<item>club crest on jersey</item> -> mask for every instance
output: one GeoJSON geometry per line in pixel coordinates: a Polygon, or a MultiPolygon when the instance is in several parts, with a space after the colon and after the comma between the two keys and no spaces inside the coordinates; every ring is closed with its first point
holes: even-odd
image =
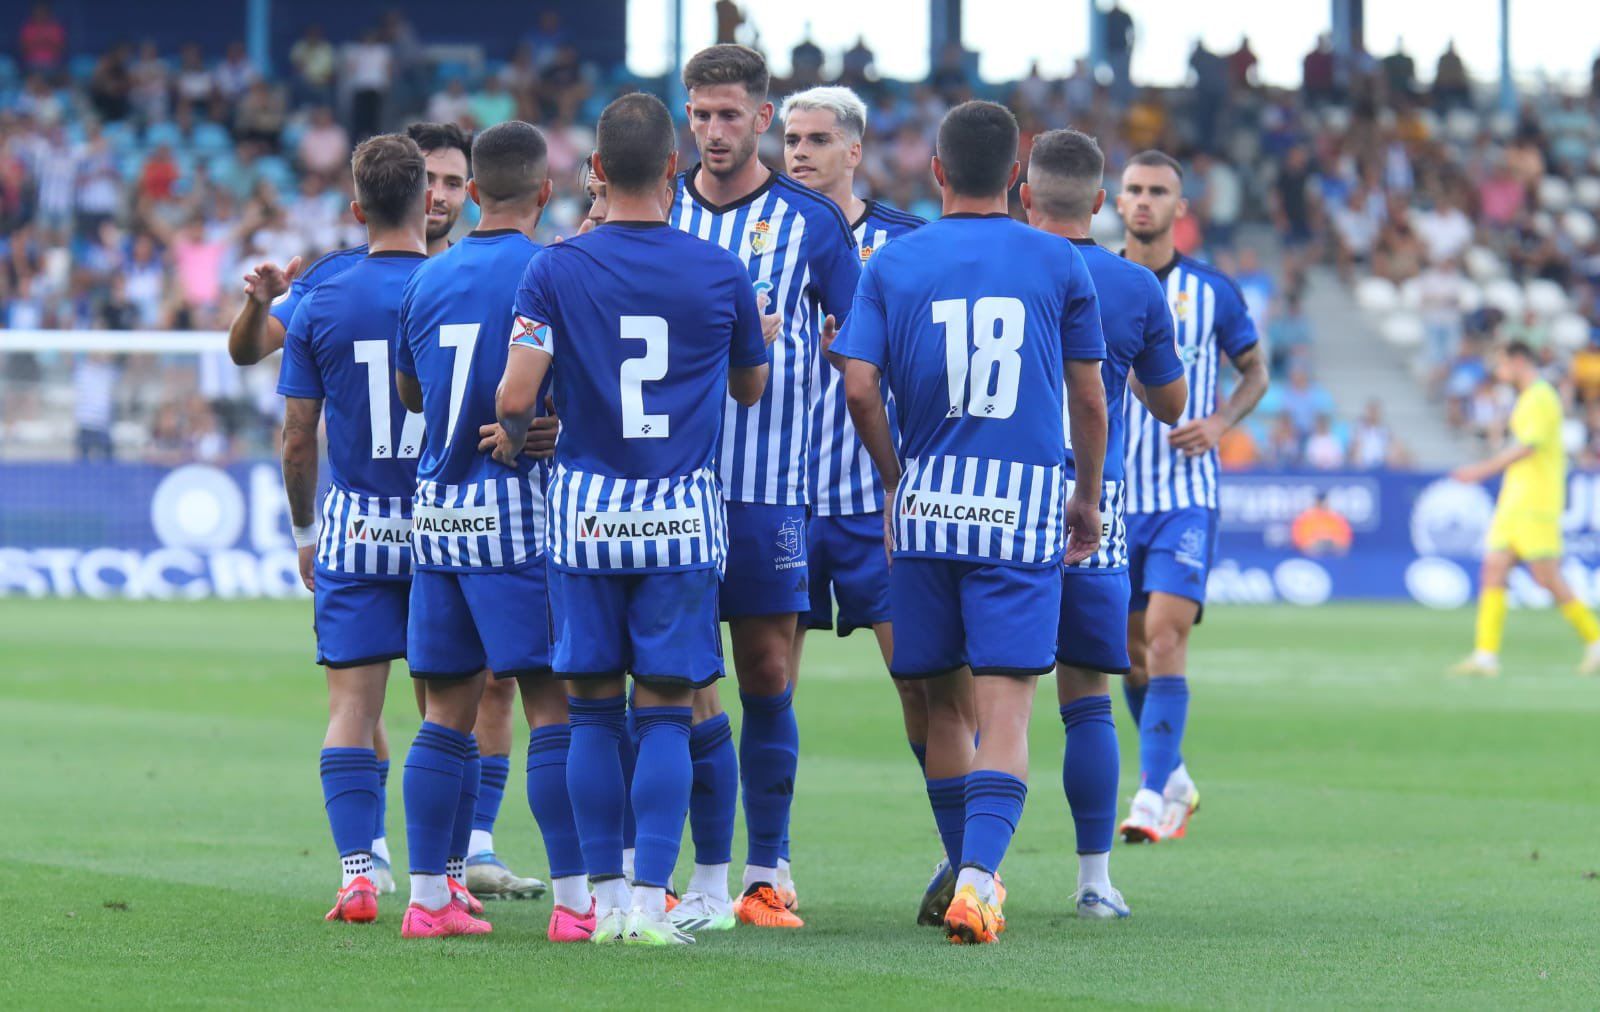
{"type": "Polygon", "coordinates": [[[1173,312],[1177,321],[1184,321],[1188,319],[1192,308],[1192,300],[1190,294],[1186,291],[1180,291],[1173,306],[1173,312]]]}
{"type": "Polygon", "coordinates": [[[860,260],[864,263],[870,259],[875,249],[869,245],[861,245],[859,252],[860,260]]]}
{"type": "Polygon", "coordinates": [[[519,345],[545,351],[550,351],[552,332],[550,325],[519,315],[515,315],[510,340],[511,345],[519,345]]]}
{"type": "Polygon", "coordinates": [[[751,227],[749,234],[749,245],[753,254],[763,254],[770,248],[772,240],[770,222],[765,219],[756,221],[751,227]]]}

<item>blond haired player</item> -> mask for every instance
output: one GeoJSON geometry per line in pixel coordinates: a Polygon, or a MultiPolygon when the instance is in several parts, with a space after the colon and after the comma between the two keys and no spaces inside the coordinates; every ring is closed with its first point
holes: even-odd
{"type": "Polygon", "coordinates": [[[1492,458],[1457,469],[1451,477],[1460,482],[1478,483],[1505,472],[1482,563],[1474,652],[1451,670],[1454,675],[1492,677],[1499,674],[1499,657],[1507,607],[1507,580],[1516,564],[1525,565],[1537,583],[1553,596],[1563,617],[1573,626],[1586,645],[1579,673],[1600,673],[1600,624],[1587,606],[1575,596],[1559,570],[1563,549],[1560,523],[1565,504],[1567,460],[1561,437],[1562,407],[1558,392],[1541,377],[1535,352],[1524,342],[1513,342],[1501,349],[1496,368],[1498,378],[1518,391],[1510,422],[1511,443],[1492,458]]]}

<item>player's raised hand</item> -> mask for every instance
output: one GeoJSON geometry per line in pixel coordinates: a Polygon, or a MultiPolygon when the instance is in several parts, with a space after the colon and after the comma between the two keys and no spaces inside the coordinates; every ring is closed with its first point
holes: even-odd
{"type": "Polygon", "coordinates": [[[763,291],[757,295],[757,306],[761,319],[764,343],[769,346],[775,341],[781,332],[782,326],[781,314],[777,312],[768,315],[765,310],[770,302],[769,292],[763,291]]]}
{"type": "Polygon", "coordinates": [[[1065,554],[1062,561],[1062,565],[1074,565],[1092,556],[1100,547],[1102,528],[1098,504],[1072,496],[1066,503],[1065,519],[1069,535],[1065,554]]]}
{"type": "Polygon", "coordinates": [[[299,574],[303,584],[308,591],[314,591],[314,568],[316,545],[308,545],[297,549],[299,574]]]}
{"type": "Polygon", "coordinates": [[[277,298],[287,292],[302,266],[302,258],[296,255],[285,267],[281,268],[268,260],[259,264],[249,273],[244,276],[245,285],[244,290],[248,297],[263,305],[269,305],[277,298]]]}
{"type": "Polygon", "coordinates": [[[1226,423],[1216,414],[1197,419],[1173,428],[1169,435],[1169,443],[1176,449],[1190,457],[1201,456],[1215,448],[1226,431],[1226,423]]]}

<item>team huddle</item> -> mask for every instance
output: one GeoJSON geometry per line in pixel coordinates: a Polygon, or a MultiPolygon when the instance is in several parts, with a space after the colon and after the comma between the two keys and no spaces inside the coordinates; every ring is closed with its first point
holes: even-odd
{"type": "Polygon", "coordinates": [[[871,630],[896,689],[944,852],[916,916],[958,943],[993,943],[1006,928],[1001,868],[1027,799],[1028,729],[1038,676],[1055,671],[1065,739],[1063,782],[1078,838],[1078,917],[1128,917],[1107,865],[1112,843],[1182,838],[1199,797],[1182,759],[1188,633],[1200,619],[1217,526],[1217,442],[1266,392],[1266,363],[1237,287],[1213,268],[1174,252],[1171,223],[1183,212],[1181,166],[1153,150],[1128,161],[1117,202],[1128,233],[1122,256],[1095,245],[1089,224],[1103,201],[1104,158],[1092,137],[1066,129],[1035,137],[1020,193],[1028,224],[1011,218],[1007,199],[1020,174],[1018,122],[1002,105],[969,101],[943,119],[933,162],[944,214],[932,223],[855,194],[867,109],[848,88],[820,87],[788,98],[780,111],[786,173],[770,171],[755,154],[775,115],[765,61],[750,48],[719,44],[692,57],[682,75],[700,164],[680,173],[673,118],[657,98],[628,94],[605,108],[581,183],[592,205],[579,235],[541,248],[531,239],[552,193],[543,135],[528,123],[506,122],[474,137],[434,123],[366,140],[354,154],[355,210],[369,241],[310,266],[260,264],[229,337],[236,361],[255,362],[282,344],[285,488],[331,700],[321,779],[343,881],[328,921],[371,922],[394,885],[384,827],[388,748],[381,717],[391,661],[408,661],[424,723],[405,754],[403,788],[410,895],[400,931],[409,939],[490,932],[481,899],[543,895],[546,883],[514,874],[494,854],[492,832],[506,785],[515,697],[528,720],[527,797],[549,856],[550,941],[684,945],[706,930],[802,927],[789,830],[801,740],[793,703],[807,630],[871,630]],[[1126,819],[1117,824],[1119,753],[1108,688],[1118,673],[1140,732],[1141,781],[1126,819]],[[736,743],[716,684],[725,673],[720,622],[727,622],[743,722],[736,743]],[[740,797],[748,842],[740,889],[729,890],[740,797]],[[687,820],[695,863],[681,895],[672,881],[687,820]],[[452,245],[447,238],[468,198],[481,209],[478,227],[452,245]],[[331,487],[318,504],[318,424],[325,424],[331,487]],[[1224,358],[1241,374],[1228,395],[1218,385],[1224,358]]]}

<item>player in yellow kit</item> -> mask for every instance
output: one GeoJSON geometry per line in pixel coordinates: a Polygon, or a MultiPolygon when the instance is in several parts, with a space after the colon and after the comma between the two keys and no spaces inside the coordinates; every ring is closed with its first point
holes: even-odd
{"type": "Polygon", "coordinates": [[[1600,673],[1600,624],[1587,606],[1576,597],[1559,570],[1563,551],[1561,520],[1565,504],[1567,460],[1562,440],[1562,404],[1556,389],[1540,376],[1536,355],[1527,344],[1513,341],[1500,352],[1496,369],[1498,378],[1518,391],[1510,422],[1510,441],[1506,448],[1487,460],[1460,468],[1451,475],[1456,481],[1477,483],[1505,472],[1482,563],[1474,652],[1451,671],[1457,675],[1489,677],[1499,675],[1499,656],[1507,607],[1507,580],[1512,569],[1519,563],[1526,566],[1536,582],[1553,596],[1561,613],[1583,639],[1586,648],[1578,671],[1583,674],[1600,673]]]}

